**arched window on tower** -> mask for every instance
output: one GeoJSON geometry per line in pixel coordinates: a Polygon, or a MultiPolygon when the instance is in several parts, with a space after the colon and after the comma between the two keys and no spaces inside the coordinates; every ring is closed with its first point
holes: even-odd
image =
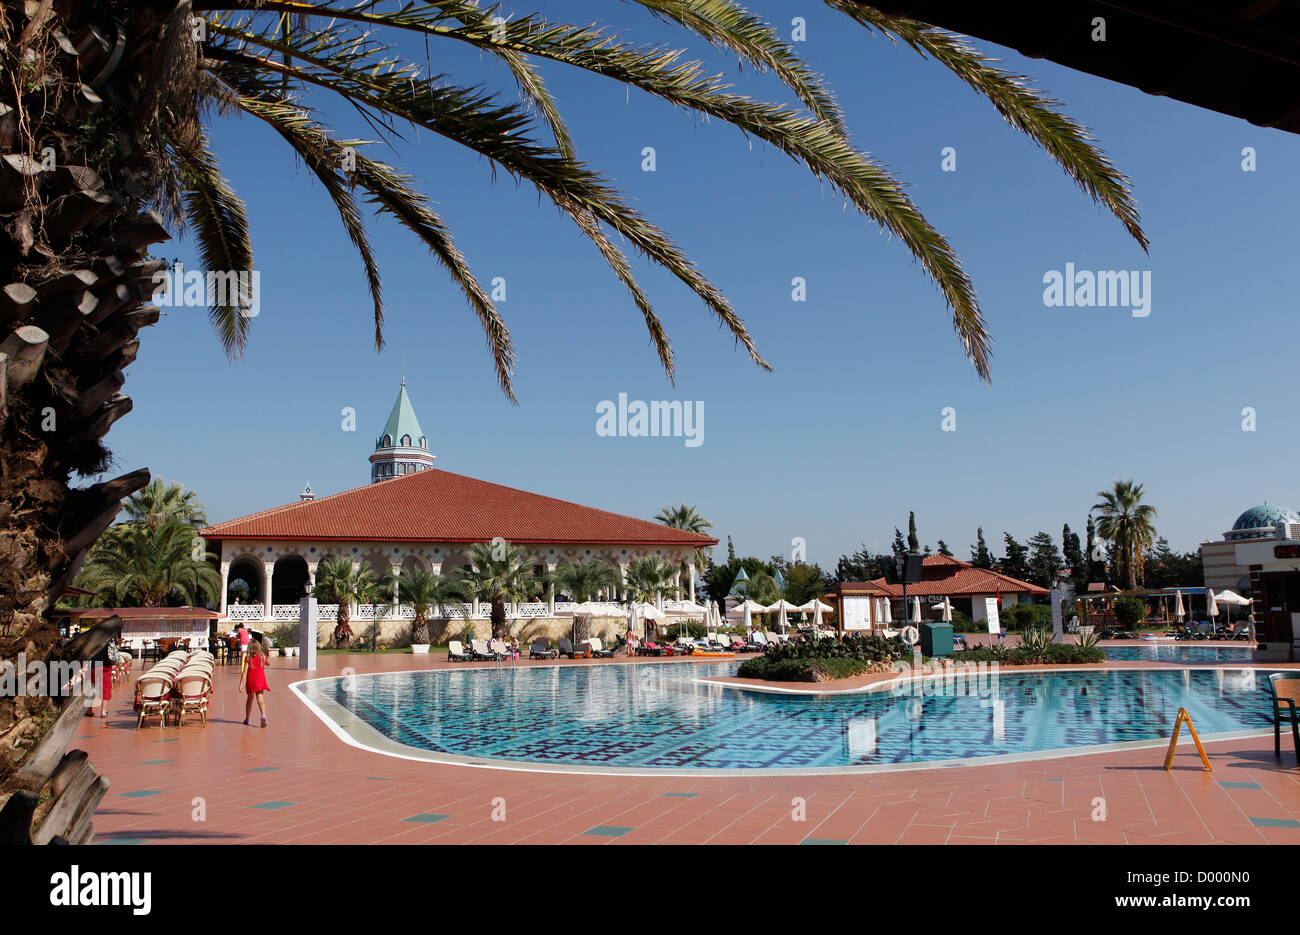
{"type": "Polygon", "coordinates": [[[408,434],[404,434],[401,439],[401,447],[411,447],[411,436],[408,434]]]}
{"type": "Polygon", "coordinates": [[[383,436],[382,447],[392,447],[392,437],[386,434],[383,436]]]}
{"type": "Polygon", "coordinates": [[[427,437],[421,436],[419,440],[419,444],[420,448],[427,450],[428,447],[427,442],[427,437]]]}

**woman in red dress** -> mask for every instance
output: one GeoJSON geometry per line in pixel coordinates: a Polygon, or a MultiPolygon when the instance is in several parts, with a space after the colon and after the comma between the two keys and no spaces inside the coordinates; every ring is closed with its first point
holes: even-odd
{"type": "Polygon", "coordinates": [[[247,692],[246,715],[243,724],[249,725],[253,701],[256,700],[261,716],[261,727],[267,727],[266,709],[262,693],[270,691],[266,676],[266,664],[267,658],[260,642],[252,640],[248,652],[244,657],[240,681],[240,690],[247,692]]]}

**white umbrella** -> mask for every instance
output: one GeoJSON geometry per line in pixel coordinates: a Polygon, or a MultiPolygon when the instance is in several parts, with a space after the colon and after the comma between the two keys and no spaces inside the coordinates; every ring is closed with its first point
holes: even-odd
{"type": "Polygon", "coordinates": [[[888,598],[882,599],[883,607],[883,612],[881,620],[882,624],[887,625],[892,623],[892,601],[888,598]]]}
{"type": "Polygon", "coordinates": [[[747,633],[752,630],[752,613],[764,613],[768,609],[752,600],[747,599],[740,604],[736,605],[731,612],[742,616],[743,620],[743,624],[747,633]]]}
{"type": "Polygon", "coordinates": [[[814,598],[798,608],[800,611],[813,614],[813,628],[815,634],[822,626],[822,617],[823,613],[829,613],[834,609],[814,598]]]}
{"type": "Polygon", "coordinates": [[[1176,591],[1175,612],[1176,619],[1181,622],[1186,614],[1181,590],[1176,591]]]}
{"type": "Polygon", "coordinates": [[[918,596],[913,596],[911,608],[910,622],[914,624],[918,624],[922,622],[920,600],[918,596]]]}
{"type": "Polygon", "coordinates": [[[793,611],[800,611],[799,607],[783,599],[765,608],[765,612],[774,612],[778,614],[778,625],[780,633],[784,633],[787,622],[787,613],[793,611]]]}
{"type": "Polygon", "coordinates": [[[1214,618],[1218,616],[1217,604],[1215,594],[1213,590],[1207,588],[1207,612],[1210,617],[1214,618]]]}
{"type": "Polygon", "coordinates": [[[943,603],[939,607],[942,612],[941,618],[943,622],[952,623],[952,606],[947,596],[945,595],[943,603]]]}
{"type": "Polygon", "coordinates": [[[1226,590],[1215,593],[1214,599],[1217,604],[1225,604],[1243,606],[1252,604],[1251,599],[1242,596],[1231,590],[1226,590]]]}

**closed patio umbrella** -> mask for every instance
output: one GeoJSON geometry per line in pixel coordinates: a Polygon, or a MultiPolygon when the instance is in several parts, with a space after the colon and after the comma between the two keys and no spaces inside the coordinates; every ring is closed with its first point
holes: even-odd
{"type": "Polygon", "coordinates": [[[1207,614],[1212,620],[1218,616],[1217,603],[1213,589],[1207,588],[1207,614]]]}
{"type": "Polygon", "coordinates": [[[918,596],[913,596],[911,606],[910,622],[913,624],[920,624],[922,620],[920,601],[918,596]]]}
{"type": "Polygon", "coordinates": [[[763,613],[767,611],[766,607],[751,600],[747,599],[736,606],[731,612],[742,616],[744,626],[748,634],[752,629],[752,614],[757,613],[763,613]]]}
{"type": "Polygon", "coordinates": [[[883,607],[881,622],[885,625],[892,623],[892,601],[888,598],[882,599],[883,607]]]}
{"type": "Polygon", "coordinates": [[[778,614],[778,622],[779,632],[784,633],[787,622],[787,614],[790,612],[799,611],[800,607],[782,599],[777,602],[765,608],[766,612],[778,614]]]}
{"type": "Polygon", "coordinates": [[[814,633],[820,630],[823,624],[822,619],[823,613],[828,613],[834,610],[830,606],[814,598],[797,608],[802,612],[809,613],[813,615],[812,621],[814,633]]]}
{"type": "Polygon", "coordinates": [[[1174,612],[1176,619],[1180,622],[1182,622],[1186,614],[1181,590],[1176,591],[1175,607],[1174,612]]]}
{"type": "Polygon", "coordinates": [[[945,595],[943,603],[939,605],[942,613],[941,618],[943,622],[952,623],[952,606],[947,596],[945,595]]]}

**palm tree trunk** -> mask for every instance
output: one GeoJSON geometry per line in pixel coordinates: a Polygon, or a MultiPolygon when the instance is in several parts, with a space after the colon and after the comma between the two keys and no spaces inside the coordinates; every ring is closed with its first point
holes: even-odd
{"type": "Polygon", "coordinates": [[[492,599],[491,611],[490,615],[491,619],[492,635],[492,639],[499,639],[504,635],[505,627],[506,613],[504,599],[498,596],[492,599]]]}
{"type": "MultiPolygon", "coordinates": [[[[147,259],[147,247],[169,239],[157,212],[142,212],[148,180],[158,175],[150,132],[162,75],[151,66],[167,43],[162,27],[171,16],[188,18],[188,5],[162,1],[133,5],[130,27],[120,27],[100,3],[84,0],[34,4],[0,0],[1,73],[0,92],[0,406],[0,654],[8,658],[24,650],[29,661],[49,659],[57,652],[57,630],[48,613],[83,562],[90,547],[117,514],[122,499],[146,485],[146,469],[73,491],[71,477],[101,474],[112,460],[102,441],[113,423],[132,409],[131,400],[118,392],[139,347],[138,331],[158,321],[159,310],[142,304],[154,292],[153,275],[165,264],[147,259]]],[[[52,702],[37,698],[0,698],[0,799],[7,805],[14,793],[41,794],[66,760],[40,745],[52,702]]],[[[61,826],[36,830],[38,840],[56,834],[87,840],[93,832],[89,811],[37,808],[31,816],[38,826],[47,815],[61,826]]],[[[56,729],[50,729],[50,741],[66,744],[71,735],[56,729]]]]}

